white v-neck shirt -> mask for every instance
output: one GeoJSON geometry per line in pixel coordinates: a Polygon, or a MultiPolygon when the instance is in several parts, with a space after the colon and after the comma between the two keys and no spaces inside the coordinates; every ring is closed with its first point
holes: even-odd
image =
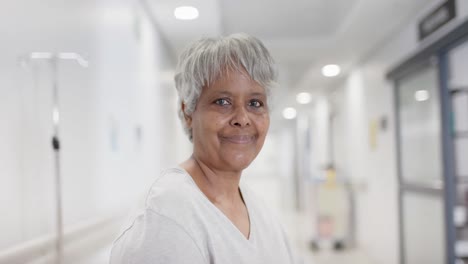
{"type": "Polygon", "coordinates": [[[293,256],[288,242],[280,224],[261,201],[251,193],[249,189],[244,186],[239,187],[249,214],[250,232],[248,240],[240,231],[201,191],[187,172],[179,167],[165,170],[152,186],[147,198],[145,206],[135,219],[115,241],[111,253],[110,264],[238,264],[294,264],[293,256]]]}

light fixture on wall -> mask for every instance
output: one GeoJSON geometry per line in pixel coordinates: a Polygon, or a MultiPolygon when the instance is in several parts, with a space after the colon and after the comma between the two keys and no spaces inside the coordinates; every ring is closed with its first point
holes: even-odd
{"type": "Polygon", "coordinates": [[[338,65],[334,64],[330,64],[325,66],[322,68],[322,74],[326,77],[334,77],[340,74],[341,70],[341,69],[338,65]]]}
{"type": "Polygon", "coordinates": [[[284,109],[282,113],[284,118],[287,119],[292,119],[296,118],[297,114],[297,113],[296,109],[291,107],[288,107],[284,109]]]}
{"type": "Polygon", "coordinates": [[[312,101],[312,97],[310,93],[304,92],[302,92],[296,95],[296,101],[300,104],[308,104],[312,101]]]}
{"type": "Polygon", "coordinates": [[[174,9],[174,15],[177,19],[182,20],[192,20],[198,18],[199,14],[199,13],[198,9],[192,6],[181,6],[174,9]]]}
{"type": "Polygon", "coordinates": [[[430,95],[428,91],[426,90],[419,90],[415,92],[414,95],[415,100],[419,102],[427,101],[430,97],[430,95]]]}

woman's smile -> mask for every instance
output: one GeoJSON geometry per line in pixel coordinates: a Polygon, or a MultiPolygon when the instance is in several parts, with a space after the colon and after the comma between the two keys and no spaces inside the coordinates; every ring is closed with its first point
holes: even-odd
{"type": "Polygon", "coordinates": [[[252,135],[244,135],[240,134],[238,135],[226,135],[220,136],[221,141],[224,141],[235,144],[250,144],[255,143],[256,137],[252,135]]]}

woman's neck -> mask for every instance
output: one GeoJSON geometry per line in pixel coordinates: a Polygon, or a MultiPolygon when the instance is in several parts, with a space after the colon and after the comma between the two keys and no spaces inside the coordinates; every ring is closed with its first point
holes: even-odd
{"type": "Polygon", "coordinates": [[[181,167],[185,169],[191,176],[200,189],[208,198],[213,204],[235,204],[242,200],[239,190],[239,185],[241,172],[232,172],[213,169],[205,163],[196,157],[192,156],[191,158],[181,164],[181,167]]]}
{"type": "Polygon", "coordinates": [[[250,228],[249,215],[245,204],[239,189],[239,184],[241,173],[221,171],[212,169],[212,168],[195,157],[193,156],[179,166],[183,168],[189,173],[199,188],[205,195],[238,229],[248,239],[250,235],[250,228]]]}

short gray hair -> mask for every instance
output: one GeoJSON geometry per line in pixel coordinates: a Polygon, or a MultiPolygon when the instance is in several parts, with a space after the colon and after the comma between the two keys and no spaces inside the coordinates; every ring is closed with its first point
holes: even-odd
{"type": "Polygon", "coordinates": [[[277,73],[275,63],[267,50],[260,40],[252,36],[242,33],[230,35],[226,37],[214,38],[203,38],[190,44],[180,55],[175,74],[175,85],[179,96],[178,113],[185,131],[192,142],[192,131],[188,126],[185,119],[185,115],[191,115],[195,109],[203,87],[215,81],[226,69],[240,70],[245,70],[250,76],[254,80],[264,87],[267,95],[267,101],[270,101],[271,89],[276,83],[277,73]],[[182,102],[185,106],[185,114],[182,108],[182,102]]]}

